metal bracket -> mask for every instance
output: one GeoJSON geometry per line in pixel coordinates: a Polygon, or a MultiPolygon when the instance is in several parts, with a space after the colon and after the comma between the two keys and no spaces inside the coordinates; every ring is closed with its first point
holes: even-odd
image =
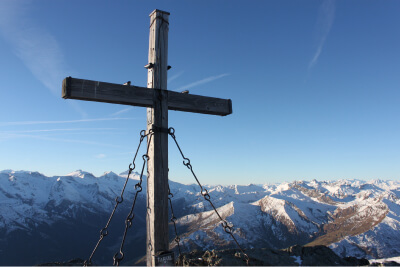
{"type": "Polygon", "coordinates": [[[150,69],[154,67],[154,64],[152,63],[150,63],[146,65],[145,64],[144,68],[149,69],[150,69]]]}

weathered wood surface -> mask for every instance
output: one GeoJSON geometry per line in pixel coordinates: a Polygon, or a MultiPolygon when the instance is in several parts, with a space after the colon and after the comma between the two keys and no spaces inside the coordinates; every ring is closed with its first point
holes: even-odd
{"type": "Polygon", "coordinates": [[[151,107],[153,104],[154,92],[149,91],[147,88],[102,82],[89,80],[80,79],[68,77],[63,80],[62,95],[63,99],[73,99],[91,101],[138,106],[145,107],[151,107]]]}
{"type": "MultiPolygon", "coordinates": [[[[62,89],[62,97],[65,99],[73,99],[91,101],[147,107],[153,107],[154,90],[162,90],[158,89],[148,90],[148,88],[136,86],[117,84],[68,77],[64,79],[62,89]]],[[[206,114],[225,116],[232,113],[232,103],[230,99],[224,99],[188,94],[184,94],[172,91],[167,91],[168,109],[172,110],[206,114]]]]}
{"type": "Polygon", "coordinates": [[[168,109],[172,110],[206,114],[213,115],[217,115],[224,116],[228,115],[232,113],[232,103],[230,99],[222,99],[218,98],[201,96],[192,94],[184,94],[172,91],[168,91],[168,109]]]}
{"type": "MultiPolygon", "coordinates": [[[[156,266],[156,255],[169,250],[168,217],[168,133],[163,131],[155,131],[152,137],[148,137],[149,153],[147,187],[147,214],[146,218],[147,232],[147,266],[156,266]]],[[[149,49],[148,62],[153,64],[153,68],[148,69],[148,91],[153,92],[154,94],[152,107],[147,108],[147,130],[156,129],[168,129],[168,96],[167,85],[168,47],[169,13],[157,10],[150,14],[150,26],[149,49]],[[164,90],[155,90],[152,88],[158,88],[164,90]]]]}
{"type": "Polygon", "coordinates": [[[164,129],[168,129],[168,110],[173,110],[224,116],[232,113],[232,103],[230,99],[222,99],[175,92],[167,90],[168,48],[169,13],[155,9],[150,15],[149,62],[147,88],[132,86],[128,83],[123,85],[96,81],[86,80],[69,77],[64,79],[62,87],[62,98],[67,99],[74,99],[137,106],[147,107],[147,130],[156,129],[152,137],[148,136],[149,157],[148,164],[147,195],[148,199],[147,216],[147,265],[152,266],[156,265],[155,258],[156,254],[169,250],[168,229],[168,134],[164,129]]]}

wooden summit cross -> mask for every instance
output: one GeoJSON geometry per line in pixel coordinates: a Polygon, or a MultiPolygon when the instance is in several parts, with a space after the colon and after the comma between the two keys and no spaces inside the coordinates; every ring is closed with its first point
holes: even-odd
{"type": "Polygon", "coordinates": [[[147,130],[153,129],[154,133],[152,138],[148,138],[149,152],[147,188],[148,207],[147,224],[147,266],[156,266],[155,258],[156,254],[169,251],[168,223],[168,110],[173,110],[224,116],[232,113],[232,103],[230,99],[222,99],[175,92],[167,90],[167,71],[169,67],[167,63],[169,18],[170,13],[158,10],[154,10],[150,15],[150,28],[148,65],[144,66],[148,69],[148,77],[147,88],[132,86],[128,83],[124,85],[72,78],[68,77],[64,79],[62,87],[62,98],[67,99],[73,99],[147,107],[147,130]]]}

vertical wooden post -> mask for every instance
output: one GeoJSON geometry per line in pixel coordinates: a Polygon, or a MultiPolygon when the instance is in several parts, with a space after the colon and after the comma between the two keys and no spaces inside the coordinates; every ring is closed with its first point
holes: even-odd
{"type": "Polygon", "coordinates": [[[155,9],[150,15],[150,28],[148,66],[148,88],[154,88],[165,89],[155,91],[154,103],[153,108],[147,108],[147,130],[153,129],[154,133],[151,139],[148,136],[149,148],[149,152],[147,190],[147,266],[156,266],[155,255],[161,252],[168,251],[169,247],[168,226],[168,134],[166,130],[168,127],[168,104],[167,79],[168,55],[168,47],[169,13],[155,9]]]}

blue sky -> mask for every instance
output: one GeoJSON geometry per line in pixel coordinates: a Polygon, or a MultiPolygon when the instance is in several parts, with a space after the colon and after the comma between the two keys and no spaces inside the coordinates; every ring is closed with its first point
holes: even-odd
{"type": "MultiPolygon", "coordinates": [[[[116,83],[131,81],[133,85],[146,86],[147,73],[143,66],[147,64],[149,15],[155,8],[170,12],[169,56],[168,90],[187,90],[194,94],[233,99],[233,114],[225,117],[169,111],[169,124],[176,129],[176,135],[185,155],[189,157],[200,180],[210,184],[227,184],[270,183],[306,179],[328,180],[349,178],[366,179],[398,179],[400,174],[400,30],[400,1],[100,1],[23,1],[1,0],[0,6],[0,169],[31,170],[50,175],[64,175],[79,168],[99,176],[106,171],[122,172],[127,169],[139,140],[139,132],[146,127],[146,108],[61,99],[61,82],[66,76],[116,83]]],[[[194,182],[170,139],[170,179],[184,183],[194,182]]]]}

